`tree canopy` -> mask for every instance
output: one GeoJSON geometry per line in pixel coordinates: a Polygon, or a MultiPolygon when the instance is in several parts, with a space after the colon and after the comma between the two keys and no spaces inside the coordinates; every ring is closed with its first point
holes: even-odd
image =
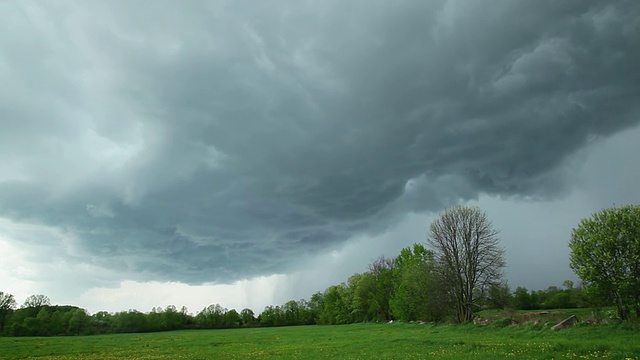
{"type": "Polygon", "coordinates": [[[571,267],[583,281],[588,289],[599,298],[610,299],[615,303],[620,319],[627,319],[631,310],[635,310],[635,317],[640,318],[640,206],[636,205],[623,206],[604,209],[588,218],[582,219],[577,227],[573,229],[569,245],[571,249],[570,262],[571,267]]]}
{"type": "Polygon", "coordinates": [[[504,252],[499,245],[498,231],[494,229],[486,214],[477,207],[458,206],[446,210],[432,223],[426,244],[416,244],[403,248],[396,258],[380,257],[371,261],[367,271],[353,275],[345,282],[331,286],[312,295],[309,300],[291,300],[281,305],[268,306],[259,314],[248,308],[238,311],[213,303],[192,316],[184,306],[179,310],[172,304],[165,308],[155,307],[148,314],[133,310],[114,313],[102,311],[92,315],[85,310],[74,306],[52,306],[45,295],[30,295],[18,310],[14,296],[0,291],[0,336],[32,336],[77,335],[193,329],[320,324],[344,324],[360,322],[415,321],[470,321],[478,309],[538,309],[588,307],[589,294],[600,300],[603,306],[617,305],[620,319],[628,319],[635,309],[635,316],[640,319],[640,206],[629,206],[602,210],[591,218],[582,220],[571,236],[571,266],[583,281],[575,286],[571,280],[564,281],[563,287],[550,286],[545,290],[532,291],[520,286],[513,292],[502,278],[502,270],[505,265],[504,252]]]}

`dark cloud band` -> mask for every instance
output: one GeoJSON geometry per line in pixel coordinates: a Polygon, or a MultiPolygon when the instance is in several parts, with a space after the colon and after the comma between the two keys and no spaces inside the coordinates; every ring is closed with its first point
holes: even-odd
{"type": "Polygon", "coordinates": [[[580,1],[529,3],[505,1],[491,5],[468,1],[343,2],[256,4],[193,1],[180,3],[36,4],[4,1],[0,45],[7,55],[0,59],[0,73],[5,79],[0,102],[0,150],[6,162],[0,173],[0,216],[24,222],[44,223],[75,235],[79,253],[73,259],[119,269],[138,279],[165,279],[189,282],[225,281],[285,271],[296,260],[342,243],[355,234],[380,229],[396,216],[411,211],[431,211],[484,194],[549,198],[565,193],[570,185],[564,166],[578,150],[601,138],[637,125],[640,120],[640,24],[640,10],[633,0],[611,3],[580,1]]]}

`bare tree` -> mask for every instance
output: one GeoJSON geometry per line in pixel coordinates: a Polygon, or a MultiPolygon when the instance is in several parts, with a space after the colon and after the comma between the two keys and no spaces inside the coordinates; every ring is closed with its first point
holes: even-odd
{"type": "Polygon", "coordinates": [[[31,307],[39,307],[47,305],[51,305],[50,300],[47,296],[40,294],[36,295],[32,295],[27,298],[24,303],[22,307],[24,308],[31,307]]]}
{"type": "Polygon", "coordinates": [[[458,322],[472,321],[474,308],[478,299],[483,297],[489,286],[499,284],[502,276],[502,270],[505,265],[504,251],[499,245],[498,231],[494,229],[486,214],[478,207],[457,206],[445,210],[430,226],[430,235],[427,242],[432,248],[439,265],[439,272],[445,283],[449,285],[450,295],[455,305],[455,312],[458,322]]]}
{"type": "Polygon", "coordinates": [[[387,258],[382,255],[372,261],[369,265],[369,271],[375,275],[379,275],[383,271],[389,269],[393,269],[395,266],[395,258],[387,258]]]}
{"type": "Polygon", "coordinates": [[[0,292],[0,335],[3,332],[7,316],[11,311],[15,309],[16,303],[14,296],[12,294],[0,292]]]}
{"type": "Polygon", "coordinates": [[[0,310],[11,310],[15,308],[16,304],[15,297],[11,294],[0,291],[0,310]]]}

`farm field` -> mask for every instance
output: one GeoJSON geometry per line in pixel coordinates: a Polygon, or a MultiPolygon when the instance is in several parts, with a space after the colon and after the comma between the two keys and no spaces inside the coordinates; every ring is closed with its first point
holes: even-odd
{"type": "Polygon", "coordinates": [[[468,325],[395,324],[359,324],[336,326],[310,326],[216,330],[194,330],[141,334],[126,334],[72,337],[0,338],[0,359],[40,359],[44,360],[81,359],[365,359],[508,359],[640,359],[640,332],[613,325],[582,325],[554,332],[546,327],[530,325],[511,327],[468,325]]]}

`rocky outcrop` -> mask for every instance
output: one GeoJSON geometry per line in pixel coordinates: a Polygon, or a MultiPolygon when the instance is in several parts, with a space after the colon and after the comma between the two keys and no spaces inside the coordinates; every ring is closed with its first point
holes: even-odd
{"type": "Polygon", "coordinates": [[[571,326],[578,322],[577,316],[573,315],[568,318],[553,326],[552,329],[553,330],[557,330],[566,328],[571,326]]]}

